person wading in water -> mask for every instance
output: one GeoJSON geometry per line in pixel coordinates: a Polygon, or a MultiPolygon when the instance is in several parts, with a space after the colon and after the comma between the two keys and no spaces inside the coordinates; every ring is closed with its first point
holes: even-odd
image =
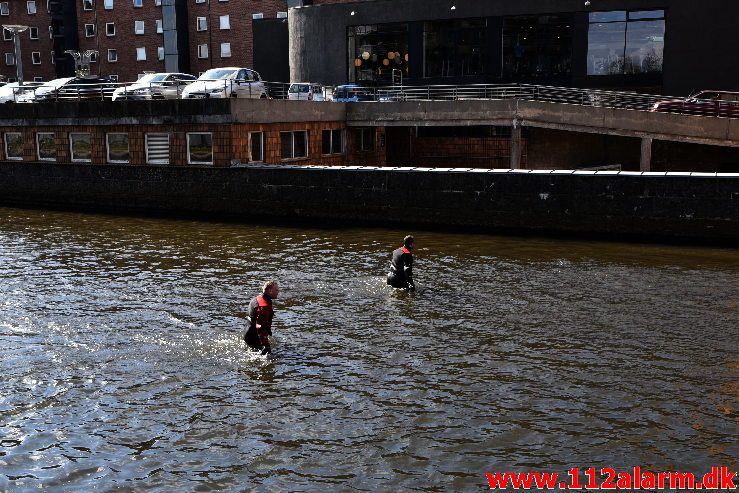
{"type": "Polygon", "coordinates": [[[393,252],[390,269],[387,279],[387,284],[397,288],[407,289],[411,291],[415,290],[415,285],[413,281],[412,271],[413,257],[412,252],[415,247],[413,235],[409,235],[404,238],[404,245],[393,252]]]}
{"type": "Polygon", "coordinates": [[[279,287],[277,281],[267,281],[263,287],[263,293],[257,296],[252,299],[249,306],[248,327],[244,335],[244,340],[248,347],[256,350],[265,355],[271,353],[271,347],[268,337],[272,335],[271,327],[274,314],[272,303],[273,299],[277,299],[279,294],[279,287]]]}

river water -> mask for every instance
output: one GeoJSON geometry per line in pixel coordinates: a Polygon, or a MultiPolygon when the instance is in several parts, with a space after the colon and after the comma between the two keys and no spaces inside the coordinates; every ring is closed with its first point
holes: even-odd
{"type": "Polygon", "coordinates": [[[0,209],[0,491],[231,491],[485,491],[485,472],[553,470],[563,475],[573,466],[706,472],[713,466],[737,467],[739,376],[739,251],[733,250],[416,232],[416,293],[388,289],[384,277],[392,248],[399,246],[405,231],[374,229],[314,229],[0,209]],[[240,338],[246,307],[265,279],[279,279],[282,293],[276,303],[274,360],[247,353],[240,338]]]}

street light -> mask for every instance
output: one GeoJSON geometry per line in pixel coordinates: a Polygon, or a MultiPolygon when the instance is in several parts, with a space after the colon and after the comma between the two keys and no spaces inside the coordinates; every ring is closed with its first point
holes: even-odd
{"type": "Polygon", "coordinates": [[[75,74],[80,77],[84,77],[90,75],[90,62],[92,57],[98,54],[98,50],[87,50],[83,52],[72,50],[66,50],[65,53],[71,55],[75,61],[75,74]]]}
{"type": "Polygon", "coordinates": [[[23,86],[23,76],[19,34],[29,29],[28,26],[22,25],[3,25],[2,28],[12,33],[14,42],[16,73],[17,79],[19,86],[23,86]]]}

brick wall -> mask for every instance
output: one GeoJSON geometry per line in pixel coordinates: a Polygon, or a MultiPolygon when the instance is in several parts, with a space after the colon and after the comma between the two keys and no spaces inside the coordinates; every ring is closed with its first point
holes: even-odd
{"type": "Polygon", "coordinates": [[[197,4],[194,0],[188,0],[188,19],[190,48],[191,71],[195,76],[211,68],[232,66],[245,67],[249,68],[253,67],[253,45],[252,18],[253,14],[262,13],[265,18],[275,18],[278,12],[287,12],[287,5],[286,0],[256,0],[240,1],[236,0],[224,1],[212,1],[197,4]],[[231,43],[231,57],[225,57],[221,56],[221,43],[231,43]],[[204,17],[207,22],[207,31],[197,31],[197,17],[204,17]],[[198,45],[208,45],[208,58],[198,58],[198,45]],[[220,29],[220,16],[229,16],[230,29],[220,29]]]}
{"type": "MultiPolygon", "coordinates": [[[[30,39],[30,29],[20,34],[20,44],[23,68],[23,76],[25,81],[33,81],[37,76],[44,80],[50,80],[56,77],[55,67],[52,60],[53,42],[49,34],[49,27],[51,23],[51,18],[46,7],[46,0],[36,0],[36,14],[28,14],[27,1],[17,0],[8,1],[8,16],[0,16],[0,24],[14,24],[27,26],[37,29],[38,39],[30,39]],[[32,64],[32,52],[39,52],[41,64],[32,64]]],[[[14,45],[12,38],[5,40],[3,35],[0,39],[0,75],[4,80],[16,78],[16,65],[6,65],[5,53],[14,54],[14,45]]]]}

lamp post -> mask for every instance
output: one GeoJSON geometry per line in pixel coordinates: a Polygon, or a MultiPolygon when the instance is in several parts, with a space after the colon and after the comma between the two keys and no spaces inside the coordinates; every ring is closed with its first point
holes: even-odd
{"type": "Polygon", "coordinates": [[[19,34],[27,30],[29,26],[21,25],[3,25],[2,28],[12,33],[14,42],[16,73],[17,79],[19,86],[23,86],[23,75],[19,34]]]}
{"type": "Polygon", "coordinates": [[[75,61],[75,74],[80,77],[84,77],[90,75],[90,61],[92,57],[98,54],[98,50],[87,50],[83,52],[72,50],[66,50],[65,53],[71,55],[75,61]]]}

